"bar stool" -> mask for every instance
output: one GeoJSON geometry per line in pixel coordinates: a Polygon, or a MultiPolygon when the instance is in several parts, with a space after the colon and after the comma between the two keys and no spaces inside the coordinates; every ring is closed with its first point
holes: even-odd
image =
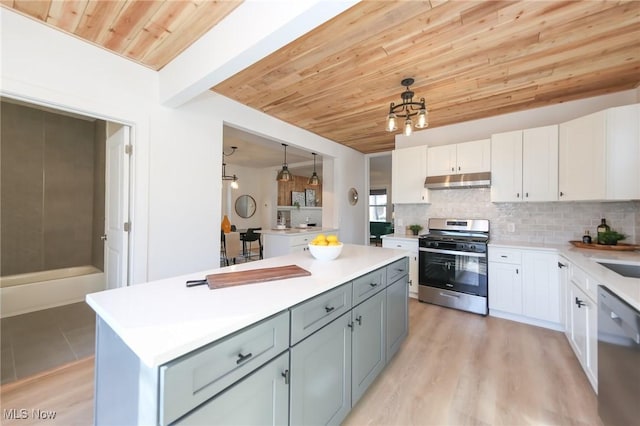
{"type": "Polygon", "coordinates": [[[256,255],[252,248],[252,243],[258,241],[258,250],[257,254],[259,259],[263,259],[263,249],[261,241],[261,234],[253,231],[260,230],[262,228],[248,228],[246,232],[242,237],[243,243],[243,248],[245,259],[250,260],[252,256],[256,255]]]}

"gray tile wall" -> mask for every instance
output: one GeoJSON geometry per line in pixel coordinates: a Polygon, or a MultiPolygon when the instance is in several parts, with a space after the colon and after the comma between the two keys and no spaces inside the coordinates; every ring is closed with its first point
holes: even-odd
{"type": "Polygon", "coordinates": [[[94,202],[94,122],[57,114],[25,106],[2,102],[1,137],[1,220],[2,238],[0,244],[2,255],[0,266],[2,275],[6,275],[91,264],[94,202]]]}
{"type": "Polygon", "coordinates": [[[92,239],[92,259],[91,264],[100,270],[104,270],[104,243],[100,237],[105,233],[105,179],[106,147],[106,121],[98,120],[95,124],[95,142],[94,159],[93,216],[92,239]]]}
{"type": "Polygon", "coordinates": [[[565,243],[571,240],[580,240],[585,230],[589,229],[593,236],[602,217],[606,218],[608,223],[613,229],[626,235],[625,243],[640,243],[640,201],[614,202],[557,202],[535,203],[490,203],[490,189],[458,189],[450,190],[430,191],[430,205],[395,205],[396,232],[403,233],[403,228],[413,223],[422,224],[426,231],[428,217],[483,218],[491,220],[491,240],[496,241],[518,241],[548,243],[565,243]],[[508,231],[511,223],[514,227],[514,232],[508,231]],[[402,220],[403,226],[398,226],[398,220],[402,220]]]}

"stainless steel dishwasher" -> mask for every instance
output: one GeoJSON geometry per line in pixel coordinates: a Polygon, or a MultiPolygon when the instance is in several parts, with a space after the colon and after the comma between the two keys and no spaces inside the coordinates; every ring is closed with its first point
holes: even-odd
{"type": "Polygon", "coordinates": [[[637,424],[640,414],[640,313],[605,287],[599,287],[598,297],[598,410],[600,418],[605,426],[612,426],[637,424]]]}

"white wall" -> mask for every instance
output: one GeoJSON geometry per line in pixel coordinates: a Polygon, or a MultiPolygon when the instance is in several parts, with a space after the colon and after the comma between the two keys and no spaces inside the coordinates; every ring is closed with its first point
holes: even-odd
{"type": "Polygon", "coordinates": [[[147,265],[147,209],[149,126],[149,114],[157,103],[157,75],[152,71],[127,60],[4,8],[0,8],[1,53],[0,62],[1,75],[0,86],[2,95],[64,110],[81,113],[132,126],[132,142],[135,150],[132,180],[133,190],[136,195],[131,206],[133,267],[131,272],[132,282],[146,281],[147,265]]]}
{"type": "Polygon", "coordinates": [[[2,48],[1,79],[2,95],[132,125],[134,150],[132,177],[133,184],[132,229],[132,279],[135,283],[217,267],[221,216],[221,173],[223,124],[227,122],[239,128],[318,153],[328,159],[324,167],[323,221],[324,225],[341,227],[343,241],[363,243],[364,239],[364,211],[362,202],[354,208],[348,204],[346,194],[349,187],[354,185],[362,195],[364,176],[364,155],[358,152],[239,104],[209,91],[177,109],[160,107],[158,96],[158,76],[155,72],[6,9],[0,8],[2,48]],[[328,177],[326,173],[335,171],[335,176],[328,177]]]}

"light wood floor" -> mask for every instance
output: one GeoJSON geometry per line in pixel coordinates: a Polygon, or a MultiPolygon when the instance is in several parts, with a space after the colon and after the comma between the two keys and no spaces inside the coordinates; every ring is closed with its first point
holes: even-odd
{"type": "MultiPolygon", "coordinates": [[[[344,425],[599,425],[596,397],[569,346],[563,334],[505,320],[471,314],[421,303],[410,300],[410,335],[398,354],[353,410],[344,425]]],[[[56,411],[56,419],[39,424],[82,425],[92,425],[93,357],[47,374],[0,387],[0,399],[3,411],[12,408],[51,410],[56,411]]],[[[38,424],[33,418],[11,422],[3,418],[2,424],[38,424]]]]}
{"type": "Polygon", "coordinates": [[[492,317],[484,317],[410,300],[410,333],[401,350],[359,402],[345,421],[346,425],[599,425],[596,396],[563,334],[553,331],[492,317]]]}

